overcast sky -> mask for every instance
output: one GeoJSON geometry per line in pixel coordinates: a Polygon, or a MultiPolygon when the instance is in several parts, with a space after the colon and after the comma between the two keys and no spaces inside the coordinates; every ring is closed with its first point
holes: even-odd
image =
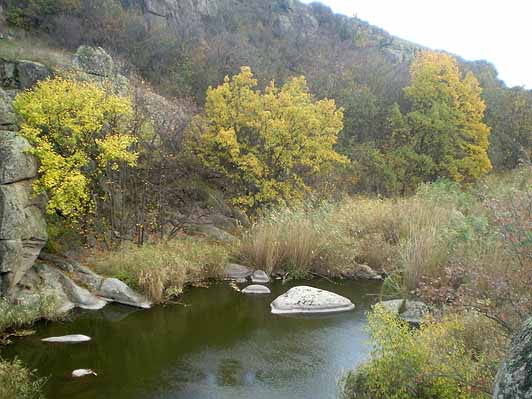
{"type": "MultiPolygon", "coordinates": [[[[446,0],[442,1],[428,0],[320,0],[328,5],[336,12],[358,17],[384,29],[394,35],[434,49],[442,49],[461,56],[470,60],[485,59],[495,64],[501,78],[510,86],[519,85],[532,89],[532,0],[446,0]]],[[[301,0],[307,4],[312,0],[301,0]]]]}

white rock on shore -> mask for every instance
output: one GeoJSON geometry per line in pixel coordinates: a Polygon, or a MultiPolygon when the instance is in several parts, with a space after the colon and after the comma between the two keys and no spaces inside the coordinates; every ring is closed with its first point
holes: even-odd
{"type": "Polygon", "coordinates": [[[275,299],[271,304],[271,312],[274,314],[308,314],[331,313],[347,311],[353,310],[355,306],[349,299],[334,293],[312,287],[304,286],[297,286],[292,288],[284,294],[275,299]]]}

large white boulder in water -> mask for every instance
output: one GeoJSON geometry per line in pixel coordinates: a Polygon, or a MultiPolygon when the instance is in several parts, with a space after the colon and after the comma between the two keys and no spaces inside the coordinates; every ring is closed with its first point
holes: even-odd
{"type": "Polygon", "coordinates": [[[72,335],[68,335],[55,337],[51,337],[43,339],[41,340],[45,342],[58,343],[75,343],[86,342],[91,340],[91,338],[85,335],[78,334],[74,334],[72,335]]]}
{"type": "Polygon", "coordinates": [[[297,286],[292,288],[284,294],[275,299],[271,304],[271,312],[274,314],[308,314],[331,313],[353,310],[355,306],[349,299],[334,293],[313,287],[303,286],[297,286]]]}

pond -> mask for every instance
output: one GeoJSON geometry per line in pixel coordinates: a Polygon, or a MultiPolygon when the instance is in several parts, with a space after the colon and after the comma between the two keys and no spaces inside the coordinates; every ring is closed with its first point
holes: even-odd
{"type": "Polygon", "coordinates": [[[22,339],[4,349],[3,356],[9,358],[17,356],[41,375],[49,378],[46,388],[47,399],[189,399],[282,399],[337,398],[337,381],[343,372],[357,365],[367,357],[370,347],[365,312],[375,300],[381,286],[374,282],[341,281],[336,283],[318,279],[304,284],[332,291],[350,298],[357,308],[351,312],[315,317],[277,316],[270,314],[269,302],[297,283],[271,284],[272,296],[250,296],[238,293],[228,285],[220,283],[210,287],[189,289],[182,299],[182,304],[155,307],[149,310],[139,310],[119,305],[109,305],[100,311],[79,313],[71,321],[38,326],[34,336],[22,339]],[[93,338],[90,342],[70,345],[43,343],[40,338],[68,334],[85,334],[93,338]],[[92,368],[99,376],[74,379],[70,376],[73,369],[92,368]]]}

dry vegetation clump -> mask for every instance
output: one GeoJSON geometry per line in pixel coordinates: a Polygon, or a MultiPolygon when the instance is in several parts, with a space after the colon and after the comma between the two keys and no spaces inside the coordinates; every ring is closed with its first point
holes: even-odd
{"type": "Polygon", "coordinates": [[[178,239],[141,246],[125,245],[118,250],[98,254],[95,263],[95,270],[103,274],[114,276],[139,289],[153,301],[159,303],[179,295],[187,284],[213,278],[222,278],[223,269],[229,258],[230,248],[225,244],[199,239],[188,239],[178,239]]]}

